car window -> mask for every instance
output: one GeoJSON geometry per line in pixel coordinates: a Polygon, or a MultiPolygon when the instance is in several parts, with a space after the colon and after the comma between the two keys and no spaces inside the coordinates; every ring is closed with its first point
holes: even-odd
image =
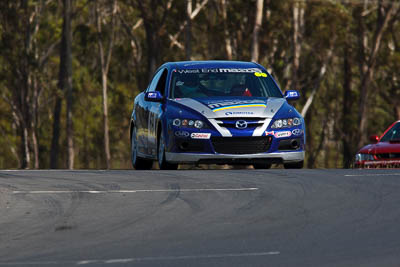
{"type": "Polygon", "coordinates": [[[158,91],[164,96],[166,84],[167,76],[168,72],[167,69],[164,69],[162,72],[161,76],[158,82],[156,87],[156,91],[158,91]]]}
{"type": "Polygon", "coordinates": [[[265,73],[259,72],[232,72],[202,73],[207,70],[190,70],[189,74],[184,71],[175,71],[172,76],[171,89],[171,98],[178,98],[213,97],[239,96],[260,97],[283,97],[281,92],[270,76],[265,73]]]}
{"type": "Polygon", "coordinates": [[[149,86],[146,91],[149,92],[151,92],[156,91],[156,87],[160,78],[161,74],[162,76],[163,71],[161,70],[159,70],[153,77],[153,78],[149,86]]]}
{"type": "Polygon", "coordinates": [[[400,140],[400,123],[397,123],[382,137],[380,141],[383,142],[388,142],[394,140],[400,140]]]}

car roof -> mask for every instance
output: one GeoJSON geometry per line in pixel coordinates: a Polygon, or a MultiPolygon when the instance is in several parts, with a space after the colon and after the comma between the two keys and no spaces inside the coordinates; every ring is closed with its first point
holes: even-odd
{"type": "Polygon", "coordinates": [[[169,62],[164,65],[178,69],[192,69],[213,68],[260,68],[264,69],[262,66],[257,63],[253,62],[236,61],[218,60],[211,60],[207,61],[187,61],[169,62]]]}

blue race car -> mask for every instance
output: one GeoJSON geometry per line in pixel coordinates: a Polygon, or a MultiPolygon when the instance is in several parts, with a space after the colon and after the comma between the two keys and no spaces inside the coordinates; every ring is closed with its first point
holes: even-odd
{"type": "Polygon", "coordinates": [[[272,164],[283,164],[285,168],[302,168],[305,154],[305,129],[304,120],[295,108],[287,102],[299,99],[299,93],[294,90],[288,90],[283,95],[275,81],[265,68],[256,63],[232,61],[188,61],[164,63],[155,73],[147,89],[135,98],[130,127],[132,165],[136,169],[151,169],[154,160],[158,161],[160,169],[177,169],[179,163],[206,164],[251,164],[256,168],[270,168],[272,164]]]}

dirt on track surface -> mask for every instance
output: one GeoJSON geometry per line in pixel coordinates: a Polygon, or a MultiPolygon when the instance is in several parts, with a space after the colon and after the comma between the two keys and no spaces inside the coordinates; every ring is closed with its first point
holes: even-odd
{"type": "Polygon", "coordinates": [[[0,171],[0,266],[221,266],[400,266],[400,170],[276,170],[232,170],[146,171],[123,170],[113,171],[52,171],[0,171]]]}

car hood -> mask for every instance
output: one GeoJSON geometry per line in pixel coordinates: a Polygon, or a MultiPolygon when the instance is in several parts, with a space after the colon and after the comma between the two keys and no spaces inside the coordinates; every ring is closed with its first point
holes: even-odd
{"type": "Polygon", "coordinates": [[[391,153],[400,153],[400,143],[378,142],[380,143],[368,145],[364,147],[360,150],[360,153],[378,154],[391,153]]]}
{"type": "Polygon", "coordinates": [[[207,118],[236,117],[248,117],[271,118],[273,117],[286,101],[284,98],[271,98],[249,97],[233,97],[229,98],[186,98],[172,99],[171,101],[197,111],[207,118]]]}

